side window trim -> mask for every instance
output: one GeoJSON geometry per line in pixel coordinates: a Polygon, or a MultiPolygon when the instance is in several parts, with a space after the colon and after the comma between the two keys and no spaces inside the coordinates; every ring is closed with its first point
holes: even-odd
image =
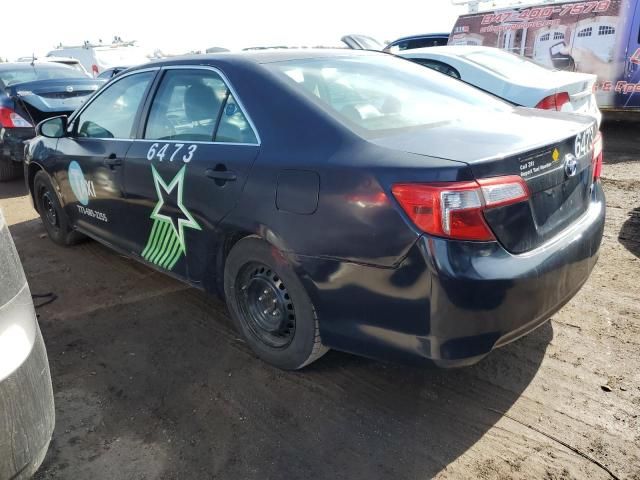
{"type": "Polygon", "coordinates": [[[440,73],[447,75],[452,78],[459,80],[461,79],[461,75],[457,69],[444,61],[432,59],[428,59],[417,57],[415,57],[415,62],[427,68],[431,68],[427,63],[438,64],[448,69],[458,76],[451,76],[448,72],[444,72],[434,69],[440,73]]]}
{"type": "Polygon", "coordinates": [[[143,139],[151,111],[151,107],[159,91],[160,84],[165,76],[165,72],[163,69],[159,69],[159,71],[151,85],[149,92],[148,92],[142,107],[135,131],[133,140],[143,139]]]}
{"type": "Polygon", "coordinates": [[[227,89],[224,100],[221,105],[221,107],[218,113],[215,124],[213,133],[212,142],[214,142],[217,137],[218,131],[221,124],[221,120],[226,108],[228,100],[231,95],[231,91],[227,85],[227,89]]]}
{"type": "MultiPolygon", "coordinates": [[[[236,91],[226,75],[221,70],[214,66],[194,65],[170,65],[160,67],[161,74],[157,75],[156,79],[153,83],[151,93],[147,92],[147,99],[141,112],[141,116],[138,126],[135,130],[135,141],[159,141],[144,138],[145,131],[149,118],[152,104],[166,71],[171,70],[209,70],[219,75],[227,88],[227,94],[223,103],[216,122],[214,130],[212,141],[189,141],[189,143],[202,144],[236,145],[247,146],[261,146],[261,137],[246,108],[238,96],[236,91]],[[257,143],[220,142],[215,140],[224,110],[229,97],[233,97],[236,103],[242,112],[255,136],[257,143]]],[[[163,143],[184,143],[184,141],[174,140],[162,140],[163,143]]]]}
{"type": "Polygon", "coordinates": [[[68,131],[74,139],[83,139],[77,136],[77,131],[78,125],[76,121],[88,107],[113,85],[129,76],[149,72],[155,72],[154,77],[145,90],[143,97],[144,99],[138,107],[129,137],[130,138],[109,138],[100,140],[114,141],[135,140],[142,113],[149,97],[149,94],[155,86],[158,79],[160,67],[153,67],[133,71],[119,76],[117,80],[111,81],[98,91],[96,95],[91,98],[88,102],[70,116],[68,120],[70,127],[68,131]]]}

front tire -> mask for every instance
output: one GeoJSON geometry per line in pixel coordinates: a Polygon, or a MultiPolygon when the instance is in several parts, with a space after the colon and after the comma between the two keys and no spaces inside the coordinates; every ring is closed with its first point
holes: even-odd
{"type": "Polygon", "coordinates": [[[240,240],[232,249],[225,264],[224,287],[227,304],[234,322],[255,354],[268,363],[282,369],[291,370],[300,369],[318,359],[329,350],[322,345],[315,310],[303,286],[290,266],[280,252],[258,237],[252,236],[240,240]]]}
{"type": "Polygon", "coordinates": [[[68,218],[61,206],[52,184],[47,174],[43,171],[39,171],[35,176],[34,180],[33,189],[35,203],[46,231],[50,239],[55,243],[62,246],[69,246],[78,243],[83,237],[80,233],[73,231],[70,226],[68,218]]]}

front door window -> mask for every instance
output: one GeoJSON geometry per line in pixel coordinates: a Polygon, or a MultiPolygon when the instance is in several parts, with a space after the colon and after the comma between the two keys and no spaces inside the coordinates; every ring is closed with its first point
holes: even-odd
{"type": "Polygon", "coordinates": [[[128,139],[132,137],[132,130],[138,111],[146,90],[154,76],[154,72],[143,72],[125,77],[109,86],[83,111],[75,122],[76,129],[75,133],[77,137],[111,139],[128,139]]]}

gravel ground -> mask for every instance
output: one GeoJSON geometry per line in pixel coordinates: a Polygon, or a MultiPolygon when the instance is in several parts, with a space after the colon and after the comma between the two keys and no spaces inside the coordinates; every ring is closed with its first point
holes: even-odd
{"type": "Polygon", "coordinates": [[[548,323],[525,338],[495,352],[475,367],[452,371],[388,365],[333,352],[302,372],[288,373],[271,368],[255,358],[232,328],[224,304],[90,241],[66,250],[48,241],[20,182],[0,185],[0,207],[5,211],[33,293],[56,293],[57,301],[38,309],[41,328],[48,347],[55,392],[57,419],[52,445],[37,479],[206,479],[316,479],[539,478],[640,479],[640,163],[637,125],[612,123],[605,126],[606,156],[603,179],[608,201],[608,217],[599,264],[581,292],[548,323]]]}

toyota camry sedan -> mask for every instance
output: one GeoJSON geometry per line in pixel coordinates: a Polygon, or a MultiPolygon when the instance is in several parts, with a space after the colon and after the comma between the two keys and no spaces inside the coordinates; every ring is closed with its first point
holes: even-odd
{"type": "Polygon", "coordinates": [[[233,321],[256,355],[279,368],[299,369],[319,358],[330,348],[378,359],[401,361],[422,360],[442,367],[467,366],[543,324],[578,291],[594,268],[603,232],[605,204],[599,179],[602,159],[595,120],[582,116],[519,108],[417,64],[386,54],[361,51],[286,50],[176,58],[135,67],[115,78],[71,116],[48,119],[37,126],[39,135],[28,147],[25,179],[50,239],[67,246],[87,236],[145,264],[226,300],[233,321]]]}

